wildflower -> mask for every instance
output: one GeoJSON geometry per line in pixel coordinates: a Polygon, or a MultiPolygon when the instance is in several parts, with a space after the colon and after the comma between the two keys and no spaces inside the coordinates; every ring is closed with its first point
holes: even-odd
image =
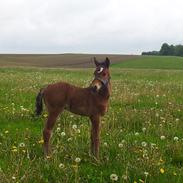
{"type": "Polygon", "coordinates": [[[75,160],[76,163],[79,163],[81,160],[78,156],[75,160]]]}
{"type": "Polygon", "coordinates": [[[57,127],[56,131],[59,132],[60,132],[60,127],[57,127]]]}
{"type": "Polygon", "coordinates": [[[127,175],[123,175],[122,177],[125,181],[126,180],[128,179],[127,175]]]}
{"type": "Polygon", "coordinates": [[[62,163],[60,163],[59,166],[60,169],[62,169],[66,166],[62,163]]]}
{"type": "Polygon", "coordinates": [[[120,142],[124,144],[126,141],[124,139],[120,142]]]}
{"type": "Polygon", "coordinates": [[[146,145],[148,144],[144,141],[140,144],[144,147],[148,146],[146,145]]]}
{"type": "Polygon", "coordinates": [[[72,129],[76,130],[77,129],[77,125],[75,123],[73,126],[72,124],[72,129]]]}
{"type": "Polygon", "coordinates": [[[139,133],[137,132],[135,132],[135,136],[139,136],[139,133]]]}
{"type": "Polygon", "coordinates": [[[122,148],[123,146],[122,142],[121,144],[120,142],[118,145],[119,148],[122,148]]]}
{"type": "Polygon", "coordinates": [[[161,140],[165,140],[166,137],[164,135],[160,137],[161,140]]]}
{"type": "Polygon", "coordinates": [[[118,180],[118,176],[116,174],[112,174],[111,173],[110,178],[112,181],[117,181],[118,180]]]}
{"type": "Polygon", "coordinates": [[[13,152],[17,152],[18,151],[15,147],[15,149],[10,150],[13,152]]]}
{"type": "Polygon", "coordinates": [[[47,159],[51,159],[51,156],[47,155],[46,158],[47,159]]]}
{"type": "Polygon", "coordinates": [[[14,145],[11,147],[14,149],[18,148],[14,145]]]}
{"type": "Polygon", "coordinates": [[[176,136],[172,139],[174,139],[174,141],[178,141],[180,139],[176,136]]]}
{"type": "Polygon", "coordinates": [[[3,133],[8,134],[10,132],[7,130],[3,133]]]}
{"type": "Polygon", "coordinates": [[[67,139],[68,142],[72,141],[72,138],[71,137],[67,139]]]}
{"type": "Polygon", "coordinates": [[[104,142],[104,146],[107,147],[108,146],[107,142],[104,142]]]}
{"type": "Polygon", "coordinates": [[[61,136],[64,137],[66,135],[65,132],[61,132],[61,136]]]}
{"type": "Polygon", "coordinates": [[[44,142],[44,140],[42,139],[38,141],[39,144],[43,144],[44,142]]]}
{"type": "Polygon", "coordinates": [[[12,179],[15,180],[17,178],[14,176],[12,176],[12,179]]]}
{"type": "Polygon", "coordinates": [[[176,176],[178,174],[175,172],[173,172],[173,175],[176,176]]]}
{"type": "Polygon", "coordinates": [[[48,117],[48,114],[44,114],[43,117],[46,118],[48,117]]]}
{"type": "Polygon", "coordinates": [[[25,147],[25,142],[24,144],[23,142],[19,144],[19,147],[25,147]]]}
{"type": "Polygon", "coordinates": [[[146,177],[150,174],[149,173],[145,171],[144,174],[146,177]]]}
{"type": "Polygon", "coordinates": [[[162,168],[160,168],[160,173],[164,174],[165,170],[162,168]]]}
{"type": "Polygon", "coordinates": [[[24,150],[21,151],[24,153],[26,153],[26,151],[24,150]]]}
{"type": "Polygon", "coordinates": [[[143,129],[142,127],[142,131],[145,132],[146,130],[145,126],[143,129]]]}
{"type": "Polygon", "coordinates": [[[164,163],[164,161],[161,157],[159,161],[160,163],[164,163]]]}

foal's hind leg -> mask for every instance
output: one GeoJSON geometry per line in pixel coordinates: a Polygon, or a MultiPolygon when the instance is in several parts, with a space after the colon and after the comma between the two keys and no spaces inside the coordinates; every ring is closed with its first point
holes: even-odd
{"type": "Polygon", "coordinates": [[[48,118],[45,124],[45,126],[43,132],[44,148],[44,153],[46,156],[49,155],[49,143],[51,135],[51,133],[53,129],[54,125],[59,114],[60,112],[61,114],[62,110],[55,110],[50,112],[49,113],[48,118]]]}

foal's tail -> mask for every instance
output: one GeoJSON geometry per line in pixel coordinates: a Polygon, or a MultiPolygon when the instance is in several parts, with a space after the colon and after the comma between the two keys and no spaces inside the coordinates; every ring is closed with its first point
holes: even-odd
{"type": "Polygon", "coordinates": [[[42,102],[43,96],[43,89],[41,89],[36,98],[36,103],[35,107],[36,105],[35,113],[37,116],[41,115],[41,114],[43,110],[43,100],[42,102]]]}

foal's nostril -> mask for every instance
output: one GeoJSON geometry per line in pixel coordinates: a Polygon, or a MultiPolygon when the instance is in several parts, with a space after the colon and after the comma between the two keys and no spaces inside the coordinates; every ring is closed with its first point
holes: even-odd
{"type": "Polygon", "coordinates": [[[96,84],[93,88],[94,91],[97,91],[97,87],[96,84]]]}

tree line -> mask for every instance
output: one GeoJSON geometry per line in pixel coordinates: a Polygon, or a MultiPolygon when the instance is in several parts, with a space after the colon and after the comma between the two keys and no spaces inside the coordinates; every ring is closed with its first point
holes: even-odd
{"type": "Polygon", "coordinates": [[[155,55],[170,56],[183,56],[183,45],[177,45],[173,46],[175,45],[170,45],[166,43],[163,43],[159,51],[152,51],[146,52],[142,52],[142,55],[155,55]]]}

